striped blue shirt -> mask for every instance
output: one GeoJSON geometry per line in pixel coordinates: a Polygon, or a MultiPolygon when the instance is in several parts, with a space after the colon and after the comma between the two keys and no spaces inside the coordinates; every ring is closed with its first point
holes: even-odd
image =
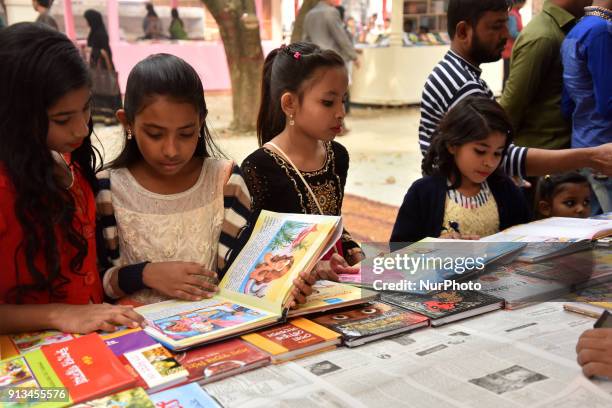
{"type": "MultiPolygon", "coordinates": [[[[481,76],[481,70],[450,50],[440,62],[436,65],[426,81],[422,95],[420,111],[421,117],[419,128],[419,141],[421,152],[425,155],[430,146],[432,136],[444,115],[462,99],[471,95],[480,95],[494,99],[493,93],[481,76]]],[[[527,148],[516,146],[512,144],[508,149],[503,165],[507,174],[511,176],[517,175],[523,177],[525,173],[525,163],[527,148]]]]}

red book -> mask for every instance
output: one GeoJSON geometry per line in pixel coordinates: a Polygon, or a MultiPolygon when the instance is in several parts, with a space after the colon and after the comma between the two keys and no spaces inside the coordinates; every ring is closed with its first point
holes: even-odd
{"type": "Polygon", "coordinates": [[[133,386],[135,382],[134,377],[127,372],[124,366],[106,345],[99,335],[94,333],[65,342],[43,346],[41,349],[49,364],[53,369],[62,383],[68,390],[73,403],[77,403],[106,395],[133,386]]]}
{"type": "Polygon", "coordinates": [[[188,381],[200,380],[201,385],[243,372],[264,366],[269,364],[270,358],[267,354],[261,351],[255,347],[239,339],[232,339],[227,341],[176,354],[175,357],[183,367],[187,369],[189,373],[188,381]]]}

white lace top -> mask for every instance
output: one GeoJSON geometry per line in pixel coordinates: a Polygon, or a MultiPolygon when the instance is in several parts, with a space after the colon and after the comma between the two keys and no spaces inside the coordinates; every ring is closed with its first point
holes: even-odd
{"type": "MultiPolygon", "coordinates": [[[[119,265],[128,265],[148,261],[152,262],[183,261],[196,262],[211,270],[217,270],[217,256],[219,239],[224,218],[223,188],[232,168],[232,162],[207,158],[204,162],[199,178],[193,187],[181,193],[168,195],[158,194],[147,190],[137,182],[128,169],[124,168],[109,171],[112,196],[112,203],[117,224],[120,253],[119,265]]],[[[135,300],[142,303],[150,303],[164,298],[150,289],[144,289],[130,296],[135,300]]]]}

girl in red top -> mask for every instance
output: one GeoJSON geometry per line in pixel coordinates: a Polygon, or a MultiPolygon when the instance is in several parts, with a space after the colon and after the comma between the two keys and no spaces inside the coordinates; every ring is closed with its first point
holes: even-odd
{"type": "Polygon", "coordinates": [[[55,329],[66,332],[85,333],[97,330],[113,330],[118,325],[139,326],[143,318],[128,307],[102,304],[103,293],[96,262],[95,208],[93,190],[96,185],[95,172],[97,153],[91,144],[92,124],[90,114],[91,85],[87,69],[78,51],[66,36],[39,24],[22,23],[0,30],[0,153],[0,316],[0,333],[12,333],[45,329],[55,329]]]}

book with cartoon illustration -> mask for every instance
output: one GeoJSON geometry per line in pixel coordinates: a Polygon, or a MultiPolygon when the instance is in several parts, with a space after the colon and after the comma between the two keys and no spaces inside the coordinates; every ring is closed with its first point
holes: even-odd
{"type": "Polygon", "coordinates": [[[461,291],[447,290],[424,295],[410,293],[392,292],[386,292],[381,295],[381,300],[383,301],[420,314],[429,318],[433,327],[438,326],[477,315],[500,309],[503,307],[503,299],[498,298],[487,294],[476,291],[461,291]]]}
{"type": "Polygon", "coordinates": [[[146,332],[173,351],[184,350],[194,346],[245,333],[280,321],[284,318],[292,299],[293,282],[301,272],[312,270],[317,262],[330,250],[341,236],[342,224],[340,217],[315,215],[275,213],[263,210],[260,214],[250,238],[232,264],[219,284],[219,293],[212,298],[194,302],[171,300],[140,307],[135,309],[147,319],[146,332]]]}

